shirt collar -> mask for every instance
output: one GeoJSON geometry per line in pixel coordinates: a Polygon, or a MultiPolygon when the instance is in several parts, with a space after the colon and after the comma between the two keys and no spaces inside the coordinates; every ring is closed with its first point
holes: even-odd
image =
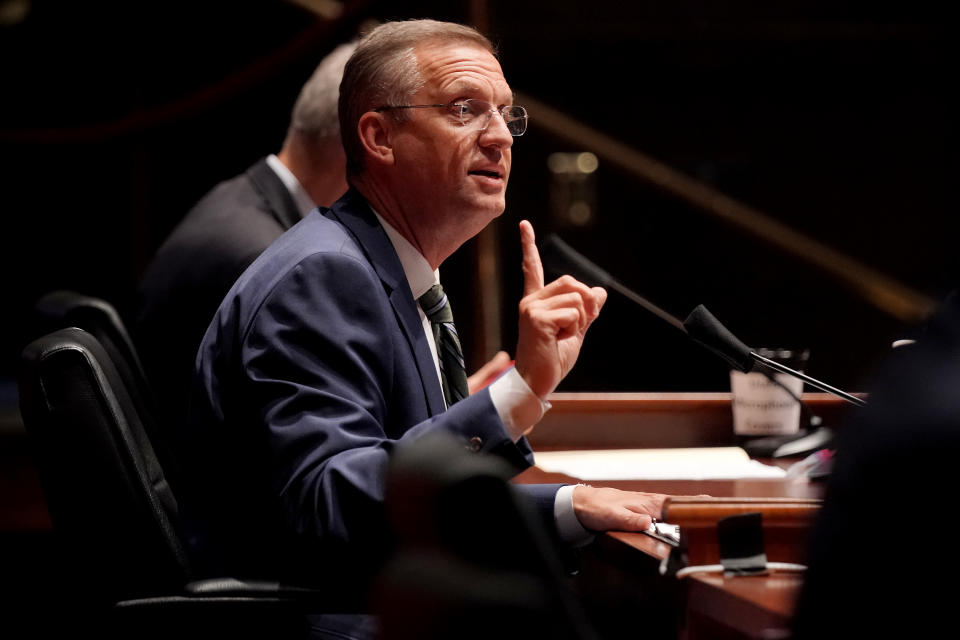
{"type": "Polygon", "coordinates": [[[408,284],[415,299],[417,299],[425,293],[435,284],[439,283],[439,270],[433,270],[423,255],[398,231],[388,223],[371,207],[374,213],[384,229],[395,250],[403,268],[408,284]]]}
{"type": "Polygon", "coordinates": [[[270,168],[274,171],[290,193],[299,212],[302,218],[305,216],[317,206],[310,197],[294,174],[283,163],[275,154],[271,154],[266,157],[266,162],[270,168]]]}

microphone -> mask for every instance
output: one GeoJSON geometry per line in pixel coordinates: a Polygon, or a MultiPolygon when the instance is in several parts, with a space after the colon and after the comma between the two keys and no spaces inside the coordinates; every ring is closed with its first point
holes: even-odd
{"type": "Polygon", "coordinates": [[[694,308],[683,323],[684,329],[693,340],[724,359],[734,368],[744,373],[749,373],[753,368],[754,363],[752,350],[729,331],[726,327],[721,324],[705,306],[701,304],[694,308]]]}
{"type": "Polygon", "coordinates": [[[699,305],[691,312],[683,326],[692,339],[724,358],[734,366],[745,373],[752,371],[754,362],[760,363],[767,367],[800,379],[818,389],[832,394],[858,406],[865,406],[866,402],[859,398],[754,352],[731,333],[703,305],[699,305]]]}
{"type": "MultiPolygon", "coordinates": [[[[758,363],[762,366],[800,379],[811,386],[831,394],[857,406],[865,406],[864,400],[758,354],[734,335],[703,304],[696,306],[683,322],[620,283],[607,272],[568,245],[553,233],[545,241],[542,251],[543,259],[556,270],[569,272],[588,284],[612,289],[643,307],[727,362],[732,368],[747,373],[753,371],[758,363]]],[[[773,436],[756,440],[757,446],[755,455],[764,454],[780,457],[799,454],[828,446],[834,437],[830,429],[820,426],[818,417],[812,433],[795,436],[773,436]]],[[[775,376],[765,369],[764,374],[776,382],[775,376]]],[[[805,406],[801,398],[797,398],[801,406],[805,406]]]]}
{"type": "Polygon", "coordinates": [[[617,281],[607,272],[568,245],[555,234],[551,234],[544,244],[542,252],[545,261],[558,271],[566,269],[588,284],[613,289],[686,334],[697,343],[727,361],[730,366],[745,373],[752,371],[757,363],[800,379],[812,386],[859,406],[864,406],[866,402],[859,398],[779,363],[759,355],[735,336],[702,304],[695,307],[683,322],[617,281]]]}
{"type": "MultiPolygon", "coordinates": [[[[745,345],[730,332],[702,305],[698,305],[683,324],[689,334],[694,340],[722,357],[745,373],[751,371],[755,362],[759,363],[772,370],[779,371],[800,379],[814,387],[832,394],[858,406],[867,404],[863,400],[777,362],[759,355],[745,345]]],[[[831,428],[821,425],[819,417],[814,415],[807,409],[812,417],[810,423],[813,430],[808,433],[791,434],[784,436],[770,436],[753,439],[743,444],[743,448],[752,456],[759,457],[767,456],[777,458],[804,454],[833,446],[835,434],[831,428]]],[[[801,407],[806,407],[805,403],[777,380],[771,372],[764,370],[764,374],[773,382],[782,387],[799,402],[801,407]]]]}

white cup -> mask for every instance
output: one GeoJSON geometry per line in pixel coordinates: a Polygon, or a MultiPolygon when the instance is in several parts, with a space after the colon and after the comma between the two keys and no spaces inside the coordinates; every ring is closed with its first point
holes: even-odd
{"type": "MultiPolygon", "coordinates": [[[[735,435],[750,437],[789,435],[799,432],[801,410],[799,403],[786,389],[799,398],[803,390],[803,381],[784,373],[774,373],[774,379],[781,384],[775,383],[763,373],[731,371],[732,409],[735,435]]],[[[757,354],[780,363],[801,372],[809,352],[784,349],[757,349],[757,354]]]]}

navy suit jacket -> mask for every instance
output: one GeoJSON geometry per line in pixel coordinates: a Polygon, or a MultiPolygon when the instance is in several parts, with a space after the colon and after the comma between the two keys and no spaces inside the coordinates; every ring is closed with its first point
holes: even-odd
{"type": "MultiPolygon", "coordinates": [[[[525,439],[512,442],[485,389],[445,410],[442,390],[414,300],[398,258],[386,234],[363,197],[351,190],[329,210],[312,212],[267,249],[238,280],[223,301],[200,346],[187,431],[191,493],[183,504],[196,558],[212,571],[251,576],[278,575],[283,579],[310,582],[353,577],[361,589],[389,551],[384,501],[386,469],[391,452],[433,432],[444,432],[465,442],[480,442],[480,451],[502,456],[519,470],[532,464],[532,453],[525,439]]],[[[558,485],[537,485],[525,488],[546,520],[552,521],[553,502],[558,485]]]]}

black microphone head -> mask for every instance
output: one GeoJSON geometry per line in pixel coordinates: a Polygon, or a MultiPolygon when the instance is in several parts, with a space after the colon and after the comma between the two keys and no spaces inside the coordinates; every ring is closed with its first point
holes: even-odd
{"type": "Polygon", "coordinates": [[[751,371],[754,361],[750,354],[752,350],[737,338],[728,330],[702,305],[698,305],[689,315],[682,325],[690,337],[700,344],[723,358],[734,368],[745,373],[751,371]]]}
{"type": "Polygon", "coordinates": [[[590,286],[609,287],[613,279],[607,272],[568,245],[555,234],[551,234],[542,245],[540,250],[542,259],[545,266],[556,275],[570,274],[590,286]]]}

